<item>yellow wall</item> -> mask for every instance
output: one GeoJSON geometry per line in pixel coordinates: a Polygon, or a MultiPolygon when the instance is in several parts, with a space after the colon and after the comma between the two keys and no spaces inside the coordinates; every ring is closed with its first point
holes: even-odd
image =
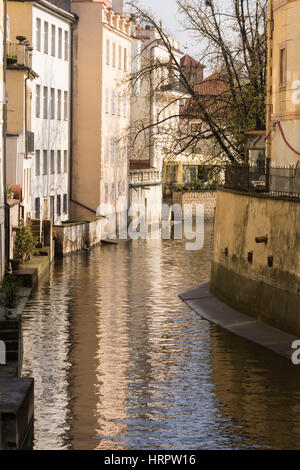
{"type": "MultiPolygon", "coordinates": [[[[101,58],[102,44],[100,32],[101,22],[101,3],[88,3],[72,2],[72,9],[80,18],[74,34],[74,80],[73,139],[73,190],[72,195],[75,200],[96,211],[100,200],[101,149],[101,102],[102,98],[101,91],[101,58]]],[[[81,208],[76,205],[72,205],[72,218],[91,218],[92,213],[81,208]]]]}
{"type": "Polygon", "coordinates": [[[239,310],[260,318],[284,330],[300,334],[300,249],[300,202],[284,199],[251,195],[247,193],[236,193],[220,189],[217,193],[217,204],[215,220],[214,250],[212,266],[211,287],[212,292],[239,310]],[[268,243],[256,243],[255,237],[268,236],[268,243]],[[253,260],[252,264],[248,262],[248,252],[253,252],[253,260]],[[268,260],[269,256],[273,256],[273,267],[268,267],[268,260]],[[228,248],[228,256],[224,253],[228,248]]]}
{"type": "Polygon", "coordinates": [[[24,92],[25,88],[24,79],[24,75],[23,71],[7,70],[7,84],[8,106],[8,133],[15,134],[20,134],[23,132],[24,124],[25,96],[24,92]]]}
{"type": "Polygon", "coordinates": [[[10,42],[17,42],[15,37],[20,35],[25,36],[32,46],[33,41],[32,34],[32,5],[34,2],[19,2],[9,0],[7,3],[8,12],[8,16],[14,20],[10,22],[10,42]]]}
{"type": "MultiPolygon", "coordinates": [[[[300,152],[300,57],[299,53],[300,45],[300,0],[273,0],[273,13],[274,25],[272,45],[272,121],[280,121],[287,138],[293,147],[300,152]],[[287,52],[286,71],[286,86],[280,87],[280,49],[285,46],[287,52]]],[[[290,150],[284,142],[278,128],[273,131],[272,138],[272,165],[296,165],[300,157],[290,150]]]]}

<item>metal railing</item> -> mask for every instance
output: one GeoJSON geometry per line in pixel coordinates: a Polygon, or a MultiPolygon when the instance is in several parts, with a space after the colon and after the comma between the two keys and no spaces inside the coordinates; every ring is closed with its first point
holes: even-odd
{"type": "Polygon", "coordinates": [[[260,166],[253,166],[245,164],[234,164],[226,166],[225,175],[225,184],[223,188],[245,192],[263,193],[275,196],[286,196],[300,199],[300,168],[291,166],[289,167],[271,167],[268,159],[265,164],[260,166]]]}

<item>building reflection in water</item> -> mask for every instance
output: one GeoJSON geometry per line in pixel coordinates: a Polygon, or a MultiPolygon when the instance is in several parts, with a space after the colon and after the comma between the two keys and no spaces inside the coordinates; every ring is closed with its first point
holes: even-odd
{"type": "Polygon", "coordinates": [[[198,252],[184,251],[184,242],[172,240],[158,240],[136,241],[118,246],[108,245],[96,248],[89,253],[58,260],[48,279],[39,288],[27,306],[24,318],[24,374],[34,376],[36,400],[35,447],[39,449],[197,449],[252,448],[257,447],[298,448],[300,444],[299,401],[300,370],[282,359],[201,319],[187,308],[178,298],[178,293],[195,286],[209,278],[211,250],[211,226],[206,226],[206,243],[204,249],[198,252]]]}

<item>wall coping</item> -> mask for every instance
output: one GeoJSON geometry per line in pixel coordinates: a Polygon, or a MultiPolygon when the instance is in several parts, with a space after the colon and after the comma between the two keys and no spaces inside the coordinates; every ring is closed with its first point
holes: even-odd
{"type": "Polygon", "coordinates": [[[235,194],[247,197],[263,199],[267,199],[285,201],[289,202],[300,203],[300,198],[296,198],[291,196],[276,195],[261,193],[234,190],[232,189],[222,188],[218,188],[217,191],[219,191],[227,193],[235,194]]]}
{"type": "Polygon", "coordinates": [[[66,228],[74,226],[83,225],[87,223],[90,223],[95,222],[102,219],[104,217],[98,216],[100,217],[95,217],[95,218],[82,221],[78,221],[67,223],[62,222],[60,225],[53,225],[53,228],[57,229],[62,228],[66,228]]]}

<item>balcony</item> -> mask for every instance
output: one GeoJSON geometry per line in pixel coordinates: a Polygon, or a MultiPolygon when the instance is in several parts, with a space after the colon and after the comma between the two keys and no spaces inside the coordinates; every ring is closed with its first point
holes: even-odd
{"type": "Polygon", "coordinates": [[[157,185],[161,184],[160,171],[155,169],[135,169],[130,171],[129,184],[133,186],[141,187],[146,186],[150,186],[157,185]]]}
{"type": "Polygon", "coordinates": [[[31,69],[32,65],[32,49],[28,45],[21,42],[17,43],[9,42],[7,45],[7,68],[11,69],[20,68],[26,68],[31,69]]]}

